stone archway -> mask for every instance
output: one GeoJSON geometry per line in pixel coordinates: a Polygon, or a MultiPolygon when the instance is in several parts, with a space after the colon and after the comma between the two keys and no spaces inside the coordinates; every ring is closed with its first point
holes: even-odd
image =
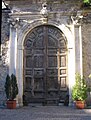
{"type": "Polygon", "coordinates": [[[64,100],[69,91],[68,92],[69,84],[68,86],[67,67],[67,42],[65,37],[63,33],[57,28],[51,25],[40,25],[42,26],[38,26],[30,31],[26,36],[24,42],[24,50],[23,54],[24,62],[23,61],[24,67],[24,94],[29,103],[34,102],[49,103],[53,103],[57,104],[61,101],[64,100]]]}
{"type": "MultiPolygon", "coordinates": [[[[17,54],[16,59],[17,57],[16,66],[16,72],[17,70],[16,74],[18,82],[19,90],[18,98],[18,102],[19,106],[22,106],[23,104],[23,98],[22,100],[23,96],[22,98],[24,92],[23,81],[24,78],[23,73],[23,60],[24,56],[23,58],[24,43],[25,39],[28,34],[29,33],[35,28],[39,26],[44,25],[42,22],[43,21],[36,21],[32,23],[25,26],[18,30],[18,35],[17,48],[17,52],[16,56],[17,54]]],[[[64,24],[60,25],[55,22],[51,21],[46,24],[49,26],[51,26],[49,25],[56,27],[54,28],[58,28],[61,32],[62,31],[65,36],[66,36],[67,40],[67,45],[68,55],[67,53],[68,57],[67,55],[68,61],[67,59],[68,63],[68,64],[67,68],[68,66],[67,70],[68,68],[67,74],[68,72],[68,79],[67,77],[69,85],[68,87],[69,89],[69,102],[70,104],[72,100],[71,95],[71,90],[73,85],[75,81],[75,56],[74,41],[74,31],[71,32],[64,24]]],[[[73,30],[73,26],[71,29],[73,30]]]]}

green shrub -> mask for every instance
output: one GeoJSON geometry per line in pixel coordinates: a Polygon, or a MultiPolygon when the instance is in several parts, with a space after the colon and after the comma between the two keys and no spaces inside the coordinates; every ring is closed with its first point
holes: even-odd
{"type": "Polygon", "coordinates": [[[16,77],[13,73],[10,78],[9,74],[8,76],[7,74],[5,85],[5,88],[6,96],[8,100],[14,100],[15,99],[17,94],[18,94],[18,89],[16,77]]]}
{"type": "Polygon", "coordinates": [[[77,73],[76,76],[76,82],[74,86],[73,87],[72,92],[72,96],[73,100],[77,101],[78,100],[84,101],[87,97],[87,87],[86,82],[83,77],[82,79],[80,75],[80,74],[77,73]]]}

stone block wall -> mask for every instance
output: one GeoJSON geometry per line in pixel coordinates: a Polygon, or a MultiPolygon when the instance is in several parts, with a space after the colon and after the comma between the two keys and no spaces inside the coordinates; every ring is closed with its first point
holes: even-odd
{"type": "Polygon", "coordinates": [[[8,12],[7,10],[2,10],[2,16],[1,31],[1,52],[0,67],[0,105],[4,105],[5,104],[5,100],[6,98],[4,86],[6,78],[7,73],[8,75],[9,69],[9,56],[8,52],[9,48],[9,25],[7,21],[9,17],[8,12]]]}
{"type": "MultiPolygon", "coordinates": [[[[91,78],[89,78],[89,76],[91,73],[91,13],[89,13],[86,17],[83,24],[82,25],[82,49],[83,53],[82,51],[83,57],[83,74],[87,82],[89,88],[91,89],[91,78]]],[[[90,105],[91,107],[91,92],[88,92],[87,105],[90,105]]]]}
{"type": "Polygon", "coordinates": [[[13,0],[15,1],[11,0],[4,0],[7,1],[5,2],[10,1],[9,5],[12,10],[12,7],[14,12],[21,11],[28,12],[26,11],[36,12],[40,12],[41,8],[42,8],[42,4],[45,2],[47,2],[48,6],[47,5],[48,9],[48,10],[55,11],[61,11],[59,10],[64,11],[69,11],[75,9],[73,8],[78,9],[79,9],[80,6],[81,8],[82,0],[26,0],[28,1],[24,0],[13,0]]]}
{"type": "Polygon", "coordinates": [[[82,26],[82,36],[83,50],[83,74],[85,77],[87,81],[89,86],[91,86],[91,78],[87,77],[89,76],[90,73],[91,75],[91,23],[84,23],[82,26]]]}

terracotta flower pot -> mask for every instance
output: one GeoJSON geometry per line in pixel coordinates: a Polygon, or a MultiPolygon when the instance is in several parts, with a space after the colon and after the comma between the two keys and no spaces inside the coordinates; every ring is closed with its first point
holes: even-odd
{"type": "Polygon", "coordinates": [[[76,101],[76,108],[80,109],[84,109],[85,107],[85,101],[76,101]]]}
{"type": "Polygon", "coordinates": [[[7,108],[10,109],[15,109],[16,107],[16,100],[8,100],[7,103],[7,108]]]}

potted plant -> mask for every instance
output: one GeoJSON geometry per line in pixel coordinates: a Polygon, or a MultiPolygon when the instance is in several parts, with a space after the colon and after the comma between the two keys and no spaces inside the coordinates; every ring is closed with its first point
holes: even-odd
{"type": "Polygon", "coordinates": [[[76,103],[76,107],[81,109],[85,108],[86,102],[85,101],[87,97],[87,88],[86,81],[82,78],[81,78],[80,74],[77,73],[76,76],[76,81],[74,87],[73,85],[72,94],[72,98],[76,103]]]}
{"type": "Polygon", "coordinates": [[[10,78],[9,74],[8,76],[7,74],[5,85],[5,89],[7,100],[7,108],[12,109],[16,108],[16,100],[15,99],[18,93],[18,89],[16,77],[13,73],[10,78]]]}

